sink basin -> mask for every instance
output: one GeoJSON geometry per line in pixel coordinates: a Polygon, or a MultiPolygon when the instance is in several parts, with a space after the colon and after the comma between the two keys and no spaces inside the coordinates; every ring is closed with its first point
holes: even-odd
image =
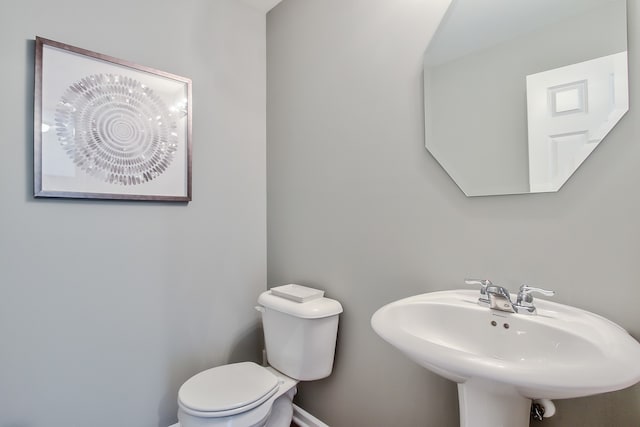
{"type": "Polygon", "coordinates": [[[528,426],[531,399],[544,398],[570,398],[591,395],[625,388],[640,381],[640,344],[618,325],[598,315],[576,308],[536,298],[537,315],[530,315],[501,312],[477,304],[479,292],[470,290],[453,290],[418,295],[393,302],[379,309],[372,317],[372,327],[381,337],[417,363],[459,384],[461,425],[474,418],[473,426],[478,426],[478,416],[492,416],[486,426],[500,426],[494,414],[483,414],[489,411],[505,411],[504,426],[515,426],[513,406],[519,407],[517,416],[525,419],[519,425],[528,426]]]}

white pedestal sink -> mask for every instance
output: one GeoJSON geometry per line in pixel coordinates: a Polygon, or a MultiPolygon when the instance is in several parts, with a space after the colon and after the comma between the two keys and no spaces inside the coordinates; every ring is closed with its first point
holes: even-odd
{"type": "Polygon", "coordinates": [[[598,315],[572,307],[536,298],[537,314],[531,315],[502,312],[477,305],[478,291],[454,290],[423,294],[393,302],[377,310],[371,320],[373,329],[384,339],[417,363],[458,384],[461,427],[528,427],[531,399],[541,398],[558,399],[579,397],[623,389],[640,381],[640,344],[618,325],[598,315]]]}

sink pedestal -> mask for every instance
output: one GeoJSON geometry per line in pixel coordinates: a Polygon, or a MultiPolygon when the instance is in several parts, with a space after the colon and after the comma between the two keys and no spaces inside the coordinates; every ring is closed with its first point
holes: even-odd
{"type": "Polygon", "coordinates": [[[529,427],[531,400],[520,395],[514,387],[488,380],[477,378],[472,378],[458,385],[459,404],[460,414],[460,427],[529,427]]]}

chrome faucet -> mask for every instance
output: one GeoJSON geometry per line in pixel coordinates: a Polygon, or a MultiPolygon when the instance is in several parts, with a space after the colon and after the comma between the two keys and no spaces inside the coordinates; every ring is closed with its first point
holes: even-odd
{"type": "Polygon", "coordinates": [[[536,310],[531,293],[536,292],[549,296],[556,295],[554,291],[533,287],[524,284],[520,287],[515,304],[512,300],[509,292],[506,288],[493,284],[489,279],[465,279],[466,285],[477,285],[481,286],[480,293],[478,300],[478,304],[496,310],[513,313],[530,314],[535,314],[536,310]]]}
{"type": "Polygon", "coordinates": [[[476,285],[481,287],[480,292],[481,295],[478,300],[478,303],[482,305],[489,305],[489,299],[487,296],[486,291],[487,287],[493,285],[491,281],[487,279],[465,279],[465,284],[472,286],[476,285]]]}
{"type": "Polygon", "coordinates": [[[545,296],[551,296],[556,295],[554,291],[529,286],[529,285],[524,284],[520,286],[520,287],[514,307],[517,313],[532,314],[536,314],[536,309],[533,303],[533,297],[530,293],[536,292],[541,294],[545,296]]]}

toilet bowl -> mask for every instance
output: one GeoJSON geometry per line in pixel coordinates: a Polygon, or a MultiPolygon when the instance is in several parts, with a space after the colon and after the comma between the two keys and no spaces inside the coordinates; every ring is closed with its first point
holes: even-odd
{"type": "Polygon", "coordinates": [[[190,379],[180,388],[178,400],[179,409],[178,416],[180,427],[212,427],[216,426],[235,427],[290,427],[292,412],[292,400],[295,395],[297,381],[286,376],[271,367],[263,367],[249,361],[217,367],[201,372],[190,379]]]}
{"type": "Polygon", "coordinates": [[[330,375],[333,366],[339,314],[343,311],[339,302],[325,297],[323,291],[298,285],[286,285],[271,289],[261,294],[258,300],[262,318],[267,358],[270,366],[264,367],[252,362],[242,362],[215,367],[196,374],[184,383],[178,392],[178,427],[290,427],[293,409],[292,401],[297,391],[296,385],[302,380],[306,381],[324,378],[330,375]]]}

